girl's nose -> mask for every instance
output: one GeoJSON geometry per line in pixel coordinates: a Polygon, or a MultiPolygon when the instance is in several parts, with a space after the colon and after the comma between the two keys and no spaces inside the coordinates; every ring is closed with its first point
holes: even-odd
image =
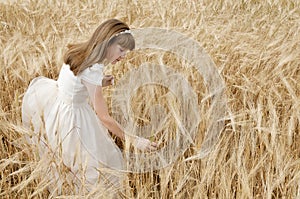
{"type": "Polygon", "coordinates": [[[126,56],[126,52],[122,52],[121,55],[122,59],[123,58],[126,56]]]}

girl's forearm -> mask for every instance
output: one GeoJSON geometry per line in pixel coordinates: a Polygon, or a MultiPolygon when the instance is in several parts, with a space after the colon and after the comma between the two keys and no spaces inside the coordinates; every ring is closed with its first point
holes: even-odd
{"type": "Polygon", "coordinates": [[[100,116],[100,119],[105,127],[109,130],[115,135],[123,140],[125,139],[124,132],[118,124],[112,117],[108,116],[104,118],[103,117],[101,118],[100,116]]]}

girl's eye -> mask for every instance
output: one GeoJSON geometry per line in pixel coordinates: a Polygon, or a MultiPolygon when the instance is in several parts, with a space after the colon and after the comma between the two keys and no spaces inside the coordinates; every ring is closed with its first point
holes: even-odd
{"type": "Polygon", "coordinates": [[[120,52],[124,52],[125,50],[120,48],[120,52]]]}

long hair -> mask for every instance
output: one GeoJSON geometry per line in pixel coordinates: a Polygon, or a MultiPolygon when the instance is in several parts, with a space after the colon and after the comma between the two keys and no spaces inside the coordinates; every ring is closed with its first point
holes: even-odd
{"type": "Polygon", "coordinates": [[[95,31],[92,36],[88,41],[82,43],[76,44],[69,44],[68,49],[64,56],[64,63],[69,65],[71,70],[73,71],[74,75],[77,75],[85,69],[91,66],[96,63],[104,63],[107,52],[107,48],[116,42],[122,47],[131,50],[135,49],[135,42],[133,36],[130,34],[117,34],[129,29],[128,25],[116,19],[109,19],[101,24],[95,31]]]}

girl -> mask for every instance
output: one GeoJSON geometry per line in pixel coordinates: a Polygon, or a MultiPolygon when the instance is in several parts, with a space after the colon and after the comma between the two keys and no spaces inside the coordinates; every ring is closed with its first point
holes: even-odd
{"type": "MultiPolygon", "coordinates": [[[[110,168],[118,170],[123,170],[123,160],[122,153],[109,135],[108,130],[120,138],[124,140],[124,132],[113,118],[109,114],[108,109],[102,91],[102,87],[113,84],[113,76],[103,77],[103,68],[108,64],[114,64],[123,59],[128,50],[133,50],[135,46],[135,42],[127,25],[119,20],[112,19],[106,21],[99,26],[88,41],[81,43],[68,46],[68,49],[64,56],[64,63],[62,67],[57,81],[42,77],[35,78],[30,84],[24,96],[22,106],[22,118],[24,125],[28,127],[32,124],[35,133],[40,134],[44,130],[46,135],[40,136],[39,140],[44,149],[49,149],[58,155],[59,151],[65,165],[68,166],[77,179],[84,179],[87,184],[92,185],[96,184],[104,176],[99,174],[99,168],[110,168]]],[[[141,150],[152,150],[156,148],[156,143],[150,141],[144,138],[131,136],[130,142],[137,148],[141,150]]],[[[115,186],[119,186],[122,179],[118,176],[108,175],[104,175],[107,180],[115,186]]]]}

